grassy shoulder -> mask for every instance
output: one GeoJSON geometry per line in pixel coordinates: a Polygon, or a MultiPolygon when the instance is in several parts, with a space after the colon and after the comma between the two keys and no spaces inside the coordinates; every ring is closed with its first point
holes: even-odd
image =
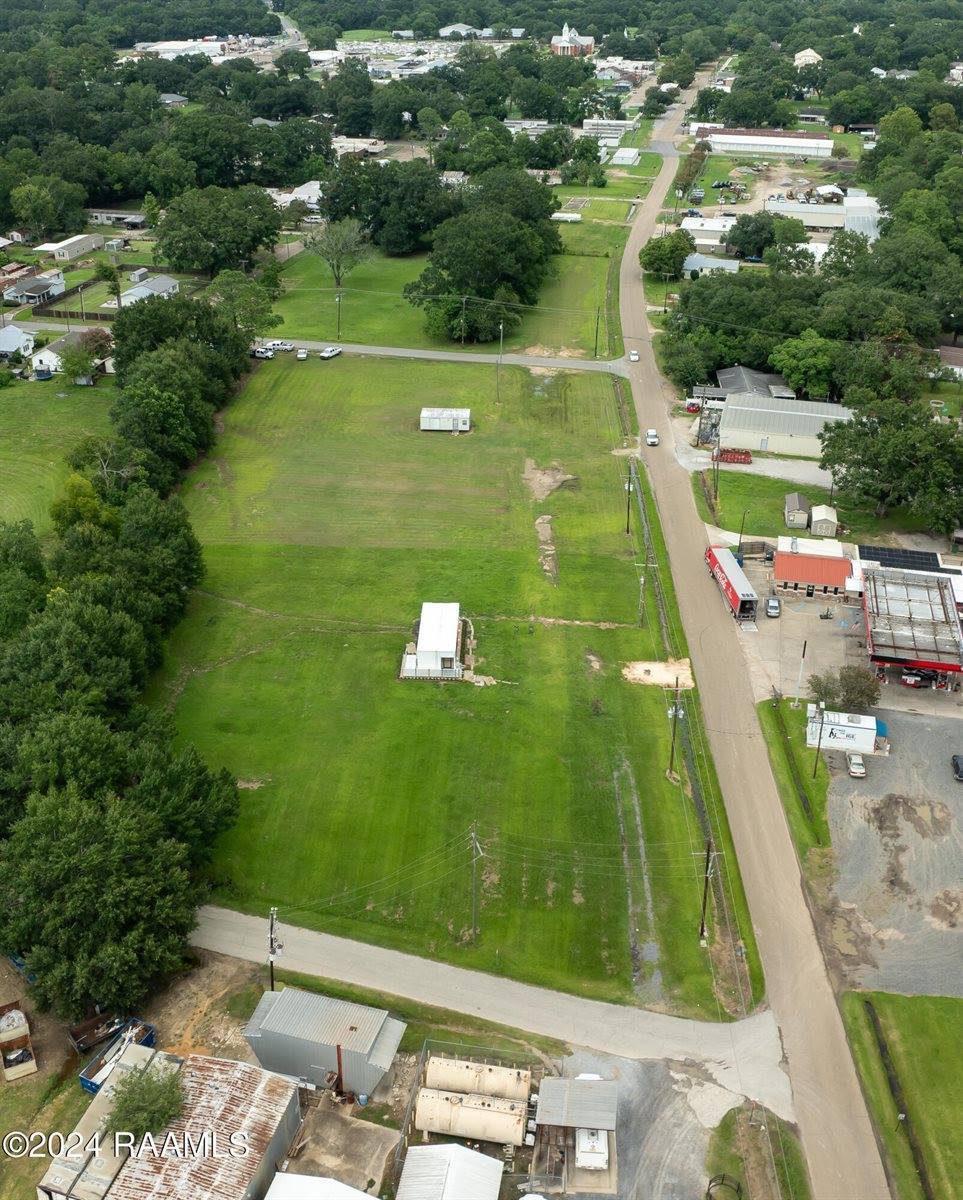
{"type": "MultiPolygon", "coordinates": [[[[692,483],[697,509],[705,522],[730,531],[738,531],[744,511],[746,536],[771,537],[792,533],[784,523],[784,498],[788,492],[801,491],[814,505],[831,503],[829,490],[817,486],[793,484],[785,480],[731,470],[719,469],[719,496],[713,513],[707,501],[699,473],[693,473],[692,483]]],[[[832,499],[841,523],[840,535],[855,541],[873,540],[893,532],[920,532],[924,527],[918,519],[904,509],[891,509],[885,517],[877,517],[871,510],[854,506],[838,493],[832,499]]]]}
{"type": "Polygon", "coordinates": [[[797,708],[793,708],[791,700],[783,699],[775,706],[772,701],[762,701],[756,706],[759,720],[766,742],[770,761],[800,861],[806,865],[812,850],[829,848],[830,836],[827,815],[827,801],[829,774],[824,757],[814,759],[815,751],[806,750],[806,714],[805,701],[797,708]],[[813,761],[817,764],[814,778],[813,761]]]}
{"type": "MultiPolygon", "coordinates": [[[[44,1133],[59,1132],[65,1136],[73,1130],[88,1105],[91,1096],[79,1087],[75,1072],[71,1071],[65,1079],[36,1079],[29,1077],[11,1084],[0,1084],[0,1135],[13,1130],[44,1133]]],[[[35,1200],[38,1179],[46,1168],[47,1160],[34,1158],[11,1159],[0,1153],[0,1194],[4,1200],[35,1200]]]]}
{"type": "MultiPolygon", "coordinates": [[[[570,1047],[559,1041],[437,1007],[418,1003],[392,994],[290,971],[276,971],[276,980],[282,984],[356,1003],[386,1009],[394,1016],[406,1022],[407,1027],[400,1046],[401,1051],[419,1052],[426,1040],[458,1043],[467,1046],[519,1052],[529,1056],[534,1052],[556,1058],[570,1053],[570,1047]]],[[[246,1021],[252,1014],[264,990],[260,984],[252,984],[228,997],[224,1004],[229,1016],[246,1021]]]]}
{"type": "Polygon", "coordinates": [[[847,992],[842,998],[843,1017],[878,1136],[884,1148],[888,1172],[899,1200],[923,1200],[924,1196],[908,1139],[906,1124],[900,1120],[866,1004],[869,1000],[877,1012],[912,1129],[920,1147],[934,1197],[938,1200],[958,1200],[963,1172],[963,1131],[959,1119],[959,1065],[963,1057],[963,999],[954,998],[847,992]]]}
{"type": "MultiPolygon", "coordinates": [[[[756,1107],[743,1106],[730,1110],[712,1133],[706,1164],[706,1173],[709,1178],[722,1174],[741,1185],[744,1194],[760,1200],[771,1197],[807,1200],[811,1194],[805,1161],[797,1130],[768,1110],[756,1107]]],[[[729,1195],[732,1191],[726,1190],[717,1194],[729,1195]]]]}

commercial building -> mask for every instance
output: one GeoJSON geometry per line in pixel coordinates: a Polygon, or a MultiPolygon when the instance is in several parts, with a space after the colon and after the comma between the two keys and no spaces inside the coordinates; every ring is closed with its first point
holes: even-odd
{"type": "Polygon", "coordinates": [[[684,217],[681,223],[681,228],[690,234],[693,238],[697,247],[713,248],[725,245],[730,232],[736,223],[736,217],[684,217]]]}
{"type": "Polygon", "coordinates": [[[591,1173],[588,1179],[600,1172],[614,1170],[615,1158],[615,1135],[617,1119],[617,1083],[592,1075],[573,1078],[544,1078],[540,1083],[535,1122],[541,1138],[566,1146],[566,1170],[568,1191],[582,1191],[571,1171],[591,1173]]]}
{"type": "Polygon", "coordinates": [[[585,117],[581,127],[582,135],[609,138],[620,138],[637,128],[637,121],[622,119],[598,117],[585,117]]]}
{"type": "Polygon", "coordinates": [[[570,28],[566,21],[563,28],[561,35],[553,35],[550,44],[550,49],[553,54],[564,56],[587,56],[593,54],[595,47],[595,38],[579,36],[577,30],[570,28]]]}
{"type": "Polygon", "coordinates": [[[880,210],[878,200],[874,197],[850,193],[837,202],[830,201],[770,198],[765,201],[764,209],[774,215],[797,219],[809,230],[822,231],[842,229],[863,234],[872,242],[879,237],[880,210]]]}
{"type": "Polygon", "coordinates": [[[498,1200],[502,1179],[503,1163],[488,1155],[457,1145],[413,1146],[407,1153],[395,1200],[498,1200]]]}
{"type": "Polygon", "coordinates": [[[387,1011],[289,987],[279,991],[264,993],[245,1030],[244,1036],[260,1064],[267,1069],[322,1087],[331,1087],[338,1091],[370,1095],[390,1070],[406,1027],[405,1023],[390,1017],[387,1011]]]}
{"type": "Polygon", "coordinates": [[[718,428],[720,449],[744,449],[815,458],[821,455],[820,433],[831,423],[852,420],[852,411],[840,405],[810,401],[800,401],[774,396],[752,395],[729,395],[721,411],[718,428]]]}
{"type": "Polygon", "coordinates": [[[419,1090],[415,1106],[414,1125],[418,1131],[501,1145],[521,1146],[524,1140],[527,1105],[524,1101],[512,1100],[502,1097],[451,1092],[423,1087],[419,1090]]]}
{"type": "Polygon", "coordinates": [[[400,678],[460,679],[464,671],[463,623],[460,617],[460,606],[456,603],[437,603],[427,602],[422,605],[421,615],[417,629],[417,641],[406,646],[400,673],[400,678]]]}
{"type": "Polygon", "coordinates": [[[810,598],[843,595],[859,587],[850,583],[858,569],[855,563],[846,556],[840,543],[830,539],[824,542],[808,539],[782,536],[778,540],[773,562],[773,582],[779,590],[800,593],[810,598]]]}
{"type": "Polygon", "coordinates": [[[881,666],[927,669],[943,674],[963,672],[963,634],[954,586],[954,577],[947,573],[929,573],[867,564],[861,553],[864,586],[863,601],[867,648],[871,662],[881,666]]]}
{"type": "Polygon", "coordinates": [[[719,128],[703,124],[696,129],[694,135],[696,141],[707,141],[714,153],[784,156],[812,158],[830,158],[834,141],[827,135],[811,131],[795,131],[747,128],[719,128]]]}

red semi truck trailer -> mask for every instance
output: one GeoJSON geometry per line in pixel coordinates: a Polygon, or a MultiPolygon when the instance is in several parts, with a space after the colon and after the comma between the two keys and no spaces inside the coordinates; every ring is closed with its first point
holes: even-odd
{"type": "Polygon", "coordinates": [[[705,553],[705,558],[710,574],[714,576],[722,593],[736,620],[755,621],[757,612],[758,597],[732,552],[728,548],[708,546],[705,553]]]}

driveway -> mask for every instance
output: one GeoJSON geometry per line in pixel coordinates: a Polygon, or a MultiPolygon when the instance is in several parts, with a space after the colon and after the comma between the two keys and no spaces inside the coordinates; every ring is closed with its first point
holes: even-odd
{"type": "MultiPolygon", "coordinates": [[[[790,1082],[781,1064],[783,1048],[771,1013],[761,1012],[741,1021],[717,1024],[677,1018],[632,1007],[609,1004],[549,990],[364,943],[285,925],[281,930],[284,969],[342,981],[473,1016],[633,1060],[668,1059],[691,1063],[705,1070],[714,1082],[733,1096],[753,1099],[792,1121],[790,1082]]],[[[267,920],[207,905],[198,911],[198,926],[190,941],[201,948],[255,962],[265,961],[267,920]]]]}

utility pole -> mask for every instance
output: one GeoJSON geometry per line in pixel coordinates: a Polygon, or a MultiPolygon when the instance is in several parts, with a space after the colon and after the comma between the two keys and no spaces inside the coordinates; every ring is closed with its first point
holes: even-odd
{"type": "Polygon", "coordinates": [[[473,821],[471,829],[472,869],[472,940],[473,944],[477,942],[478,927],[477,918],[477,861],[484,856],[477,837],[477,822],[473,821]]]}
{"type": "Polygon", "coordinates": [[[675,684],[675,698],[672,710],[672,728],[670,754],[668,772],[670,776],[674,773],[674,757],[676,742],[678,721],[680,713],[679,690],[679,677],[676,675],[675,684]]]}
{"type": "Polygon", "coordinates": [[[749,510],[743,512],[737,547],[737,555],[741,552],[741,548],[746,518],[749,510]]]}
{"type": "Polygon", "coordinates": [[[499,322],[499,352],[496,367],[496,404],[500,403],[500,369],[503,350],[503,322],[499,322]]]}
{"type": "Polygon", "coordinates": [[[598,358],[598,344],[601,312],[601,308],[597,307],[595,326],[595,337],[593,357],[598,358]]]}
{"type": "Polygon", "coordinates": [[[465,344],[466,330],[466,315],[467,295],[463,295],[462,300],[461,327],[461,342],[463,348],[465,344]]]}
{"type": "Polygon", "coordinates": [[[626,535],[630,535],[630,509],[633,490],[633,483],[631,476],[624,484],[626,495],[626,512],[625,531],[626,535]]]}
{"type": "Polygon", "coordinates": [[[807,640],[804,640],[803,644],[797,681],[796,694],[791,706],[794,710],[800,706],[802,679],[807,646],[807,640]]]}
{"type": "Polygon", "coordinates": [[[705,946],[707,939],[706,922],[709,885],[712,872],[712,862],[713,854],[711,838],[707,838],[704,872],[704,880],[699,937],[700,944],[705,946]]]}
{"type": "Polygon", "coordinates": [[[269,921],[268,948],[269,956],[270,990],[275,991],[275,983],[274,966],[275,960],[280,954],[284,947],[277,938],[277,915],[278,911],[276,906],[272,906],[270,910],[269,921]]]}
{"type": "Polygon", "coordinates": [[[341,292],[338,291],[335,298],[336,308],[336,319],[337,325],[336,340],[340,340],[341,334],[341,292]]]}

